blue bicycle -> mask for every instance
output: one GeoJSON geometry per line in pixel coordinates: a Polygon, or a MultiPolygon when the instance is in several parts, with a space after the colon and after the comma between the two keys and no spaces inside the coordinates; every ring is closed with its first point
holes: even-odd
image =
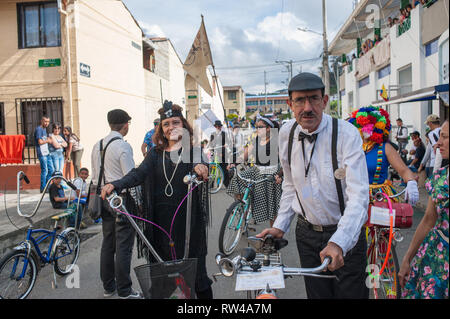
{"type": "MultiPolygon", "coordinates": [[[[75,228],[71,227],[66,228],[61,231],[58,222],[71,216],[75,211],[70,209],[52,217],[55,222],[53,230],[41,229],[35,229],[33,223],[32,218],[36,213],[39,208],[43,198],[51,181],[56,178],[60,178],[66,182],[74,191],[77,188],[70,182],[65,179],[59,174],[52,176],[46,185],[45,189],[33,213],[29,215],[23,214],[20,209],[20,185],[22,180],[29,183],[27,176],[23,172],[19,172],[17,176],[17,193],[18,197],[17,210],[18,214],[26,219],[30,225],[27,231],[26,240],[15,247],[0,259],[0,299],[25,299],[31,292],[35,284],[40,268],[48,264],[53,264],[54,270],[58,275],[63,276],[71,273],[78,258],[80,249],[80,238],[78,233],[75,228]],[[49,243],[47,247],[42,247],[45,241],[49,243]]],[[[54,274],[55,282],[56,284],[56,277],[54,274]]]]}

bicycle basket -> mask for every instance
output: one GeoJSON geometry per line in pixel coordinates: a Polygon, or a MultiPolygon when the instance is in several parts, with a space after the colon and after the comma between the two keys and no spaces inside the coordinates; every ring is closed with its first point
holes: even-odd
{"type": "Polygon", "coordinates": [[[196,278],[197,258],[180,260],[158,263],[141,265],[134,268],[136,276],[138,280],[143,293],[146,299],[195,299],[195,284],[196,278]]]}

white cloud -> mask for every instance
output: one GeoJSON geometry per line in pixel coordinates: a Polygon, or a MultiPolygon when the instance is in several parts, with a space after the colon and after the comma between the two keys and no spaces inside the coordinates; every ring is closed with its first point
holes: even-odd
{"type": "Polygon", "coordinates": [[[159,25],[155,24],[150,24],[143,21],[138,21],[139,24],[143,30],[146,35],[150,37],[166,37],[165,33],[163,31],[159,25]]]}

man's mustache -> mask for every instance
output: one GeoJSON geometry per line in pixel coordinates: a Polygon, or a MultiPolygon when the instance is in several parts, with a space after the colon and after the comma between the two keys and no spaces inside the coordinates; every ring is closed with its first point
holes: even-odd
{"type": "Polygon", "coordinates": [[[315,117],[315,114],[311,111],[309,112],[303,112],[299,114],[299,117],[302,118],[306,116],[307,117],[315,117]]]}

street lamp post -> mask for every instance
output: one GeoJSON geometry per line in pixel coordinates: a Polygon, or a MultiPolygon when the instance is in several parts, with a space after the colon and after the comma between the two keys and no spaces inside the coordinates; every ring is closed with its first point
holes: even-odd
{"type": "MultiPolygon", "coordinates": [[[[323,51],[322,58],[323,56],[322,65],[322,77],[324,82],[325,88],[325,94],[329,96],[330,92],[329,64],[328,57],[329,53],[328,52],[327,27],[326,3],[326,2],[326,0],[322,0],[322,7],[323,29],[323,34],[306,28],[296,28],[299,30],[305,32],[311,32],[323,36],[323,51]]],[[[328,103],[325,111],[328,115],[330,112],[330,107],[328,103]]]]}

